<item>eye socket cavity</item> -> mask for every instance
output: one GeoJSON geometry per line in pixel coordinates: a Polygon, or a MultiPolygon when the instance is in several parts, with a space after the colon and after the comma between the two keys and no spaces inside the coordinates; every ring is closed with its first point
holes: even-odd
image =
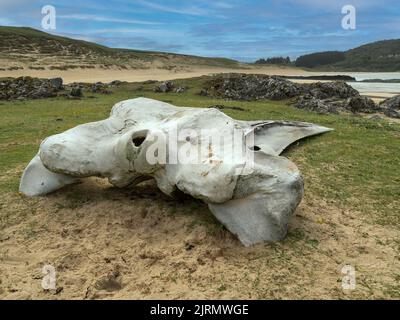
{"type": "Polygon", "coordinates": [[[135,132],[132,136],[132,142],[134,146],[134,147],[138,148],[143,144],[147,137],[149,131],[147,130],[143,130],[141,131],[135,132]]]}
{"type": "Polygon", "coordinates": [[[260,147],[255,145],[256,146],[249,147],[249,149],[256,152],[256,151],[260,151],[262,149],[260,147]]]}

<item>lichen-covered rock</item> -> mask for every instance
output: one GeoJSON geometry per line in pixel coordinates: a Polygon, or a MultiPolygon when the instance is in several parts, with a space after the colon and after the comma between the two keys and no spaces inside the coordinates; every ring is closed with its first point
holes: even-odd
{"type": "Polygon", "coordinates": [[[74,87],[72,87],[69,94],[71,97],[78,98],[83,96],[82,88],[78,86],[74,87]]]}
{"type": "Polygon", "coordinates": [[[309,94],[318,99],[325,100],[323,99],[334,98],[346,99],[349,98],[359,96],[359,92],[353,88],[345,82],[341,81],[337,81],[333,82],[318,82],[310,84],[304,84],[304,90],[309,92],[309,94]]]}
{"type": "Polygon", "coordinates": [[[108,89],[108,85],[105,84],[101,82],[98,82],[90,86],[89,90],[93,93],[109,94],[113,93],[108,89]]]}
{"type": "Polygon", "coordinates": [[[174,83],[170,81],[166,81],[158,85],[154,88],[154,92],[163,93],[165,93],[170,92],[174,90],[174,83]]]}
{"type": "Polygon", "coordinates": [[[227,99],[240,100],[253,100],[264,99],[281,100],[304,95],[309,95],[321,100],[333,98],[345,99],[359,95],[359,92],[343,81],[327,82],[320,82],[309,84],[298,84],[281,77],[275,76],[239,74],[230,74],[226,75],[219,75],[207,83],[207,88],[203,88],[202,95],[206,95],[219,97],[227,99]]]}
{"type": "Polygon", "coordinates": [[[372,113],[382,110],[371,99],[361,96],[359,92],[343,81],[325,82],[320,82],[308,84],[297,84],[283,78],[275,76],[240,74],[230,74],[226,75],[218,75],[210,80],[200,93],[203,96],[209,96],[235,100],[245,100],[249,101],[263,99],[279,100],[295,98],[290,101],[297,108],[315,112],[322,114],[331,113],[338,113],[338,111],[349,111],[355,113],[361,112],[366,113],[372,113]]]}
{"type": "Polygon", "coordinates": [[[336,106],[325,102],[319,99],[318,99],[311,95],[304,95],[306,96],[301,96],[294,105],[295,108],[316,112],[320,114],[338,113],[337,108],[336,106]]]}
{"type": "Polygon", "coordinates": [[[382,109],[377,106],[373,100],[367,97],[362,96],[358,95],[350,98],[346,101],[343,107],[344,109],[349,111],[353,113],[372,113],[380,111],[382,109]]]}
{"type": "Polygon", "coordinates": [[[381,102],[380,106],[383,110],[384,114],[389,117],[396,118],[400,118],[400,95],[398,95],[387,99],[382,102],[381,102]]]}
{"type": "Polygon", "coordinates": [[[20,77],[18,78],[1,80],[0,85],[0,100],[12,100],[31,99],[35,99],[52,97],[56,96],[58,92],[62,89],[62,78],[47,79],[43,79],[28,77],[20,77]]]}
{"type": "Polygon", "coordinates": [[[63,79],[59,77],[57,78],[53,78],[49,80],[52,86],[58,90],[62,90],[63,88],[63,79]]]}
{"type": "Polygon", "coordinates": [[[336,114],[340,111],[344,112],[361,113],[373,113],[377,112],[381,110],[374,102],[373,100],[367,97],[362,96],[358,95],[347,99],[337,99],[333,98],[329,99],[319,99],[309,94],[300,97],[294,105],[294,107],[323,114],[333,113],[336,114]]]}
{"type": "Polygon", "coordinates": [[[301,86],[283,78],[275,76],[258,75],[238,74],[230,74],[226,75],[219,75],[208,82],[207,87],[202,90],[202,95],[212,96],[235,100],[245,100],[247,101],[263,99],[279,100],[291,98],[299,95],[303,92],[301,86]]]}
{"type": "Polygon", "coordinates": [[[173,92],[178,93],[182,93],[186,92],[187,88],[186,90],[186,87],[179,87],[173,90],[175,91],[173,92]]]}

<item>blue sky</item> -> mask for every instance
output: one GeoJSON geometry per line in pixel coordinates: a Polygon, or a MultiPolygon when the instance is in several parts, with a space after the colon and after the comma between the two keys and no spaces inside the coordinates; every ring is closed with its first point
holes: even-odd
{"type": "Polygon", "coordinates": [[[218,57],[227,57],[245,61],[252,61],[260,57],[281,56],[289,56],[293,58],[306,53],[328,50],[346,50],[368,42],[386,39],[400,38],[400,0],[247,0],[202,0],[192,1],[164,0],[53,0],[0,0],[0,25],[27,26],[41,29],[41,8],[45,5],[54,5],[57,13],[57,29],[52,33],[99,43],[112,47],[128,48],[163,51],[218,57]],[[355,30],[344,30],[341,26],[342,15],[341,10],[345,4],[352,4],[357,10],[357,26],[355,30]]]}

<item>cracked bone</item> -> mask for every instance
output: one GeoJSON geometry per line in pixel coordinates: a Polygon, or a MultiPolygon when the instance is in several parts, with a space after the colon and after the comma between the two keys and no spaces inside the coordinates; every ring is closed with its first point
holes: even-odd
{"type": "Polygon", "coordinates": [[[331,129],[309,123],[280,121],[237,121],[214,108],[198,108],[178,107],[152,99],[138,98],[117,103],[113,108],[109,118],[102,121],[80,125],[65,132],[49,137],[42,142],[38,153],[25,169],[20,182],[20,192],[31,197],[45,195],[87,177],[95,176],[107,178],[112,185],[119,187],[133,186],[150,178],[155,179],[160,190],[171,197],[177,189],[207,203],[214,216],[246,246],[267,241],[281,241],[287,233],[288,222],[303,197],[303,182],[298,169],[291,161],[279,155],[287,146],[300,139],[330,131],[331,129]],[[240,142],[246,154],[245,160],[234,162],[237,148],[221,147],[220,141],[216,142],[209,136],[216,131],[222,136],[232,135],[235,129],[240,129],[246,137],[251,135],[251,149],[244,140],[240,142]],[[175,161],[183,146],[187,154],[197,154],[197,163],[175,161]],[[176,146],[171,145],[171,140],[162,140],[160,133],[173,136],[175,131],[176,146]],[[168,161],[158,161],[163,154],[168,161]],[[155,144],[166,148],[154,148],[155,144]],[[156,158],[149,160],[149,154],[156,158]],[[252,164],[249,171],[248,164],[252,164]]]}

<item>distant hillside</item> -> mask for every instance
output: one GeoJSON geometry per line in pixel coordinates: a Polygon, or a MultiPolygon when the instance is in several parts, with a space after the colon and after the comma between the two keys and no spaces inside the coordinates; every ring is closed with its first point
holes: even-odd
{"type": "Polygon", "coordinates": [[[386,40],[364,45],[357,48],[342,52],[335,51],[315,53],[299,57],[295,62],[296,66],[321,70],[332,71],[376,71],[389,72],[400,71],[400,39],[396,40],[386,40]]]}
{"type": "Polygon", "coordinates": [[[20,27],[4,27],[0,26],[0,70],[34,69],[41,70],[47,69],[62,70],[81,68],[94,68],[98,67],[106,69],[111,68],[130,69],[149,68],[153,67],[171,70],[193,66],[231,67],[232,68],[242,66],[239,62],[233,60],[221,58],[208,58],[177,54],[124,49],[115,49],[89,42],[72,39],[53,35],[30,28],[20,27]]]}

